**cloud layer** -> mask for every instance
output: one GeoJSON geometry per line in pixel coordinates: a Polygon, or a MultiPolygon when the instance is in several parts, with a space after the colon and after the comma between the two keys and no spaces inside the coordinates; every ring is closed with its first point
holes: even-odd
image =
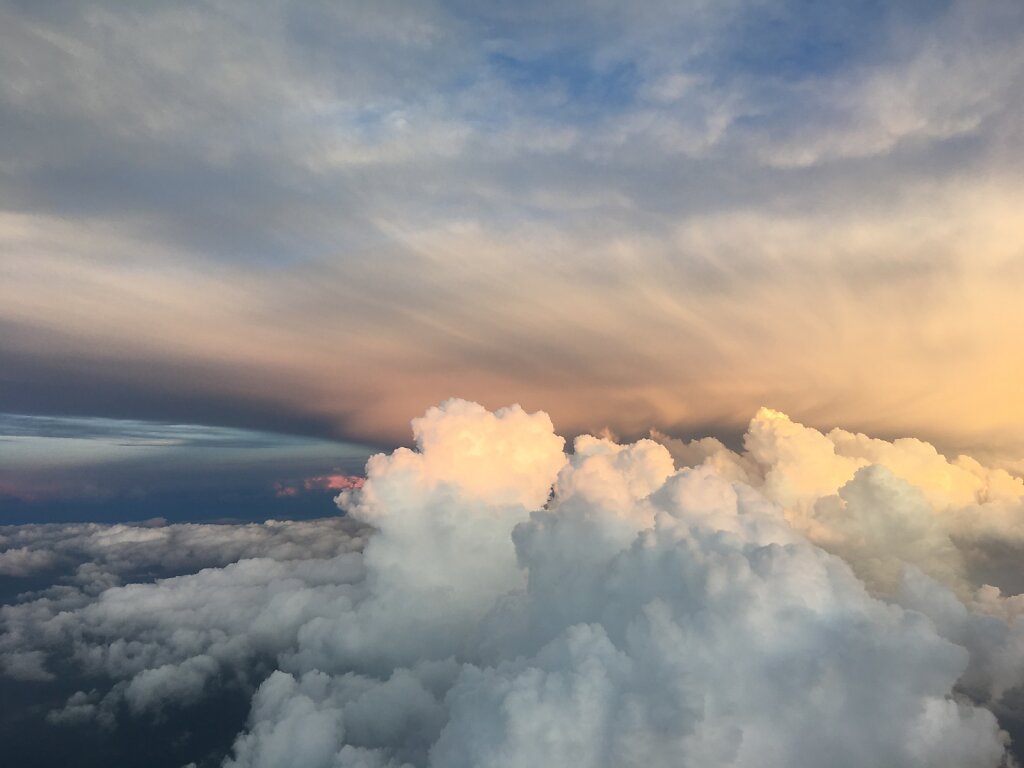
{"type": "Polygon", "coordinates": [[[481,766],[818,766],[1009,766],[1021,718],[1018,693],[1024,689],[1024,606],[1018,593],[1024,486],[1019,478],[963,457],[950,461],[920,440],[883,441],[836,429],[826,435],[764,408],[751,421],[740,453],[713,439],[685,442],[659,435],[625,445],[593,435],[578,437],[569,455],[547,416],[513,406],[493,413],[474,403],[451,399],[412,422],[416,446],[371,458],[364,483],[337,497],[348,517],[257,526],[25,527],[3,531],[13,575],[80,564],[62,584],[2,607],[6,674],[43,684],[56,667],[85,670],[97,686],[75,692],[48,715],[54,727],[97,721],[108,728],[133,717],[165,717],[227,687],[253,691],[249,721],[225,759],[226,766],[481,766]],[[120,584],[153,567],[185,574],[120,584]]]}
{"type": "Polygon", "coordinates": [[[217,0],[130,10],[104,0],[74,3],[0,3],[0,250],[0,411],[182,420],[401,442],[407,417],[454,393],[494,406],[515,400],[547,411],[571,435],[608,426],[626,435],[650,428],[736,430],[764,402],[814,424],[842,423],[878,433],[923,435],[961,449],[981,445],[1021,455],[1020,359],[1007,351],[1024,319],[1017,295],[1024,268],[1019,210],[1024,11],[1016,0],[902,3],[735,0],[715,3],[523,3],[340,3],[217,0]]]}

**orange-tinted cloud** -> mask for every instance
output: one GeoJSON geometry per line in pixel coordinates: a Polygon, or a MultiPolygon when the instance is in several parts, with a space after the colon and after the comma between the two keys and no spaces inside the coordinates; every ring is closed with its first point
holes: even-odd
{"type": "Polygon", "coordinates": [[[955,0],[922,12],[806,14],[803,4],[777,6],[788,37],[773,44],[735,27],[733,15],[761,19],[762,5],[658,6],[657,12],[526,14],[520,24],[438,6],[406,10],[400,32],[385,9],[283,27],[279,16],[254,6],[250,25],[199,12],[202,25],[176,11],[35,13],[31,3],[8,12],[0,29],[0,108],[20,125],[0,148],[0,254],[0,411],[86,413],[315,432],[381,443],[404,441],[408,416],[452,395],[548,411],[563,432],[741,429],[749,413],[766,404],[820,427],[841,424],[883,434],[918,434],[953,448],[987,446],[1017,460],[1024,452],[1024,369],[1016,337],[1024,322],[1024,227],[1020,213],[1024,12],[1015,0],[955,0]],[[303,28],[341,43],[313,56],[303,28]],[[430,29],[430,46],[413,45],[411,29],[430,29]]]}
{"type": "Polygon", "coordinates": [[[295,497],[304,492],[316,491],[323,492],[339,492],[345,490],[352,490],[361,488],[365,481],[364,477],[351,475],[337,474],[329,474],[310,477],[298,482],[278,482],[274,484],[275,494],[279,497],[295,497]]]}

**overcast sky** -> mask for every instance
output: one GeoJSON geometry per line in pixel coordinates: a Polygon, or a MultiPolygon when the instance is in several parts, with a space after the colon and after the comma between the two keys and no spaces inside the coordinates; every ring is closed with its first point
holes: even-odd
{"type": "MultiPolygon", "coordinates": [[[[267,2],[121,3],[6,0],[0,9],[0,413],[93,419],[223,427],[379,446],[405,441],[410,418],[449,396],[547,410],[563,435],[608,427],[618,433],[738,434],[762,404],[811,424],[928,438],[945,450],[1024,458],[1023,356],[1024,200],[1024,5],[1015,0],[585,2],[267,2]]],[[[5,440],[0,464],[31,456],[16,441],[5,440]]]]}

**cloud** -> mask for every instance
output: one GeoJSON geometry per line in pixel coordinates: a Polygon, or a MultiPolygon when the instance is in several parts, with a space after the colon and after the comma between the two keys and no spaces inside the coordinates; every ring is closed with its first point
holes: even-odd
{"type": "Polygon", "coordinates": [[[366,481],[360,490],[342,492],[338,498],[352,516],[375,527],[378,532],[367,544],[362,555],[372,596],[353,610],[320,617],[303,628],[291,664],[300,669],[340,670],[347,667],[363,670],[394,666],[399,659],[411,663],[424,656],[441,659],[471,652],[470,639],[476,626],[498,598],[524,583],[509,532],[548,500],[553,477],[564,463],[563,439],[555,435],[549,417],[543,413],[528,414],[517,405],[491,413],[476,403],[452,399],[411,422],[418,450],[399,449],[389,455],[379,454],[368,460],[366,481]]]}
{"type": "Polygon", "coordinates": [[[67,573],[86,566],[92,571],[127,577],[157,569],[167,572],[193,572],[206,567],[222,566],[242,559],[266,557],[281,561],[331,556],[345,550],[354,551],[360,548],[368,530],[347,517],[312,522],[271,520],[260,524],[170,524],[159,518],[140,524],[107,524],[89,523],[58,525],[38,524],[0,527],[0,562],[7,576],[25,576],[41,571],[58,569],[67,573]]]}
{"type": "Polygon", "coordinates": [[[724,475],[750,484],[783,507],[787,519],[816,543],[843,556],[874,589],[891,592],[897,587],[902,566],[912,564],[965,595],[981,585],[967,575],[968,570],[1004,584],[1017,584],[1016,568],[1009,564],[1001,574],[990,566],[1000,547],[1019,551],[1024,533],[1024,480],[1000,468],[989,468],[964,455],[949,460],[927,442],[907,437],[890,442],[835,428],[826,434],[795,422],[778,412],[762,408],[750,423],[740,454],[713,440],[678,441],[655,432],[683,465],[712,467],[724,475]]]}
{"type": "Polygon", "coordinates": [[[547,415],[512,406],[493,413],[474,403],[450,399],[412,422],[417,447],[371,457],[364,483],[337,496],[349,517],[259,526],[39,527],[16,530],[20,545],[72,564],[70,552],[104,551],[97,563],[117,575],[161,560],[195,570],[202,561],[230,563],[148,583],[103,583],[78,567],[78,586],[58,586],[0,609],[6,674],[45,684],[51,662],[78,667],[107,686],[76,692],[50,715],[54,724],[158,715],[200,701],[225,685],[253,692],[250,716],[224,763],[237,768],[297,761],[310,766],[523,766],[546,762],[580,765],[775,765],[1012,766],[1006,729],[1017,727],[1016,693],[1024,684],[1024,609],[1018,596],[974,580],[972,547],[982,534],[1016,547],[1010,514],[982,523],[990,506],[1021,503],[1020,480],[962,457],[950,462],[921,441],[882,441],[839,430],[824,434],[765,409],[753,418],[741,454],[712,439],[685,442],[663,437],[620,445],[608,437],[579,436],[568,456],[547,415]],[[206,553],[180,554],[207,540],[206,553]]]}
{"type": "Polygon", "coordinates": [[[359,489],[363,484],[366,478],[341,474],[332,474],[330,475],[319,475],[307,478],[298,483],[275,483],[274,488],[276,495],[283,497],[296,496],[303,492],[316,491],[339,491],[349,489],[359,489]]]}
{"type": "Polygon", "coordinates": [[[55,565],[57,558],[52,552],[45,550],[34,550],[27,547],[19,547],[7,549],[0,553],[0,574],[8,576],[24,576],[36,571],[45,570],[55,565]]]}
{"type": "Polygon", "coordinates": [[[325,494],[364,464],[373,448],[305,436],[190,424],[76,417],[52,417],[0,414],[0,525],[65,520],[117,521],[164,517],[173,521],[322,516],[321,499],[306,493],[321,485],[325,494]]]}
{"type": "Polygon", "coordinates": [[[6,256],[0,290],[0,409],[198,421],[401,443],[407,418],[453,392],[493,405],[515,400],[546,409],[564,432],[694,429],[702,421],[733,431],[764,401],[814,424],[843,423],[885,434],[934,432],[945,447],[983,444],[1020,458],[1020,361],[1006,353],[1009,329],[1018,326],[1020,153],[1021,8],[1014,0],[899,5],[828,2],[639,3],[625,11],[605,3],[519,4],[517,14],[496,3],[288,4],[226,0],[190,7],[132,9],[98,0],[67,9],[8,1],[0,7],[0,107],[7,139],[0,151],[0,245],[6,256]]]}

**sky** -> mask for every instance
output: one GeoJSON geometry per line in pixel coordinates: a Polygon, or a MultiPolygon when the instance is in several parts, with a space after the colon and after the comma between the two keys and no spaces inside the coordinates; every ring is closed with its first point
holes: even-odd
{"type": "Polygon", "coordinates": [[[0,0],[0,763],[35,768],[535,768],[1017,768],[1024,763],[1024,126],[1024,7],[1020,0],[551,0],[207,1],[0,0]]]}
{"type": "MultiPolygon", "coordinates": [[[[547,411],[565,435],[610,428],[615,434],[740,435],[757,407],[770,406],[812,425],[927,438],[949,452],[984,452],[1010,462],[1024,458],[1020,287],[1024,278],[1024,218],[1020,216],[1024,8],[1018,2],[694,1],[668,3],[345,3],[205,2],[174,4],[3,2],[0,16],[0,412],[16,416],[122,420],[247,430],[367,446],[363,453],[407,441],[409,419],[450,396],[547,411]]],[[[27,455],[5,441],[2,463],[27,455]]]]}

